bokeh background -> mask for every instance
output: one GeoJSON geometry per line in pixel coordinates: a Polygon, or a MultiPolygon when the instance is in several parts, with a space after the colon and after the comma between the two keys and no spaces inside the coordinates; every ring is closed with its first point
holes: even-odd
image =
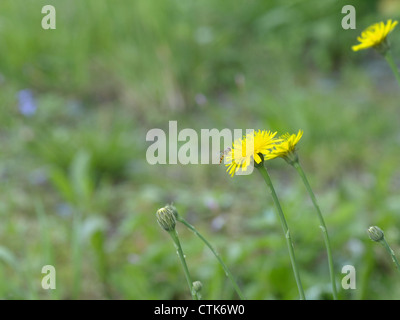
{"type": "MultiPolygon", "coordinates": [[[[158,226],[154,215],[157,209],[169,202],[212,243],[231,270],[248,299],[297,299],[298,295],[280,225],[276,218],[272,201],[260,176],[255,174],[230,178],[219,165],[149,165],[146,160],[146,133],[153,128],[168,130],[168,120],[178,120],[178,129],[269,129],[280,132],[305,130],[299,145],[300,159],[316,194],[327,224],[332,244],[338,288],[341,299],[397,299],[400,295],[398,274],[383,248],[369,240],[366,230],[369,225],[380,225],[395,252],[400,253],[400,147],[400,120],[399,89],[393,75],[383,59],[373,49],[355,53],[350,50],[361,31],[370,24],[388,18],[399,19],[400,1],[380,0],[278,0],[204,0],[120,1],[92,0],[49,1],[1,0],[0,9],[0,297],[4,299],[191,299],[182,269],[169,235],[158,226]],[[357,30],[343,30],[341,8],[349,3],[357,9],[357,30]],[[43,30],[41,8],[49,3],[56,7],[57,30],[43,30]],[[49,264],[56,267],[56,290],[41,289],[42,267],[49,264]],[[356,268],[356,290],[343,290],[341,268],[348,263],[356,268]]],[[[289,223],[307,299],[331,299],[328,267],[323,240],[315,213],[304,188],[295,171],[282,160],[274,160],[267,164],[289,223]]],[[[203,282],[203,299],[238,299],[220,266],[209,251],[193,233],[178,225],[178,230],[192,277],[203,282]]],[[[400,60],[400,29],[395,29],[390,36],[396,61],[400,60]]]]}

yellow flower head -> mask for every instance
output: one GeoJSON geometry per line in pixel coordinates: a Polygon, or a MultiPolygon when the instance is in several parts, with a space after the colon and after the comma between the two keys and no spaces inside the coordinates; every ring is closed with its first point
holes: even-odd
{"type": "Polygon", "coordinates": [[[299,130],[297,134],[291,134],[287,133],[281,136],[281,143],[277,144],[271,151],[265,154],[265,159],[268,160],[280,157],[284,158],[286,160],[291,160],[292,156],[295,155],[296,147],[297,144],[301,138],[303,134],[303,130],[299,130]]]}
{"type": "Polygon", "coordinates": [[[232,150],[226,155],[227,167],[227,171],[232,177],[240,169],[245,172],[251,163],[252,158],[258,164],[262,162],[263,160],[259,154],[266,154],[272,150],[277,143],[282,140],[274,138],[277,132],[273,132],[264,130],[263,131],[259,130],[259,131],[248,134],[241,139],[236,140],[233,144],[232,150]]]}
{"type": "Polygon", "coordinates": [[[398,21],[393,21],[389,19],[386,24],[383,22],[376,23],[369,27],[361,33],[361,37],[356,38],[360,43],[360,44],[352,46],[352,51],[357,51],[373,47],[374,48],[378,48],[382,45],[384,45],[388,34],[393,30],[398,23],[398,21]]]}

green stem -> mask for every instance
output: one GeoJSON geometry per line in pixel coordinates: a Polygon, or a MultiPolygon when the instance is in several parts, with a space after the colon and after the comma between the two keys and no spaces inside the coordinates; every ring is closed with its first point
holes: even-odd
{"type": "Polygon", "coordinates": [[[306,176],[299,162],[295,161],[293,164],[294,168],[296,169],[302,180],[307,190],[315,208],[317,213],[325,244],[327,253],[329,268],[333,294],[334,299],[336,300],[338,299],[337,295],[337,291],[334,271],[332,254],[331,249],[327,228],[322,214],[314,194],[306,176]]]}
{"type": "Polygon", "coordinates": [[[173,231],[168,231],[168,232],[173,240],[176,249],[182,265],[184,270],[185,275],[193,300],[198,300],[198,298],[196,294],[193,289],[192,280],[190,275],[189,272],[183,252],[179,239],[178,235],[175,229],[171,230],[173,231]]]}
{"type": "Polygon", "coordinates": [[[388,50],[384,55],[384,56],[386,60],[393,72],[400,86],[400,74],[397,66],[394,61],[392,54],[390,50],[388,50]]]}
{"type": "Polygon", "coordinates": [[[190,225],[185,219],[179,216],[178,215],[177,220],[182,223],[199,237],[209,248],[217,259],[224,270],[227,277],[228,277],[232,284],[236,292],[240,298],[242,300],[246,300],[245,299],[243,294],[231,273],[219,255],[209,242],[196,230],[194,226],[190,225]]]}
{"type": "Polygon", "coordinates": [[[393,250],[390,247],[385,238],[383,238],[380,242],[385,248],[390,255],[398,271],[400,271],[400,265],[395,255],[393,250]]]}
{"type": "Polygon", "coordinates": [[[82,220],[81,213],[78,209],[78,211],[74,213],[72,224],[72,238],[73,272],[73,299],[79,299],[80,294],[81,290],[82,276],[82,236],[81,238],[82,230],[82,220]]]}
{"type": "Polygon", "coordinates": [[[305,296],[304,291],[302,286],[298,269],[296,261],[292,242],[288,226],[283,212],[271,180],[266,168],[263,166],[258,166],[259,171],[264,179],[269,188],[270,193],[273,199],[275,205],[277,209],[278,214],[281,224],[285,237],[287,245],[292,266],[300,297],[301,300],[305,300],[305,296]]]}

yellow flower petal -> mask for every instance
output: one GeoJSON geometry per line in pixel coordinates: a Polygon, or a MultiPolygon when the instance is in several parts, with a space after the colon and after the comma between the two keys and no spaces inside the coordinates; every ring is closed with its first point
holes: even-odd
{"type": "Polygon", "coordinates": [[[378,46],[384,42],[388,35],[395,27],[398,23],[398,21],[393,21],[389,19],[386,24],[383,22],[377,23],[370,26],[360,34],[362,35],[356,38],[360,43],[360,44],[352,46],[352,51],[357,51],[369,48],[378,46]]]}
{"type": "Polygon", "coordinates": [[[241,139],[236,140],[233,144],[231,152],[226,156],[226,160],[227,172],[233,177],[235,173],[241,169],[243,171],[247,171],[247,168],[251,165],[253,160],[257,163],[263,162],[259,154],[265,154],[269,152],[283,139],[275,139],[277,132],[273,132],[264,130],[259,130],[259,131],[248,134],[241,139]]]}

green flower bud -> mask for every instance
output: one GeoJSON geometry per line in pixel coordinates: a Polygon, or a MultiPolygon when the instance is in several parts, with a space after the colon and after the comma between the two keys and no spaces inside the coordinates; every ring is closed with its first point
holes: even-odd
{"type": "Polygon", "coordinates": [[[371,240],[378,242],[384,239],[384,234],[382,230],[379,227],[375,226],[370,226],[367,231],[369,236],[371,240]]]}
{"type": "Polygon", "coordinates": [[[175,219],[179,218],[178,217],[178,212],[176,208],[176,207],[171,204],[168,204],[164,207],[166,208],[170,210],[171,210],[174,215],[175,219]]]}
{"type": "Polygon", "coordinates": [[[200,281],[196,281],[194,282],[193,283],[193,289],[195,292],[199,292],[201,291],[203,286],[201,282],[200,281]]]}
{"type": "Polygon", "coordinates": [[[160,226],[165,230],[169,232],[174,230],[176,225],[176,220],[173,212],[168,208],[160,208],[156,213],[157,221],[160,226]]]}

